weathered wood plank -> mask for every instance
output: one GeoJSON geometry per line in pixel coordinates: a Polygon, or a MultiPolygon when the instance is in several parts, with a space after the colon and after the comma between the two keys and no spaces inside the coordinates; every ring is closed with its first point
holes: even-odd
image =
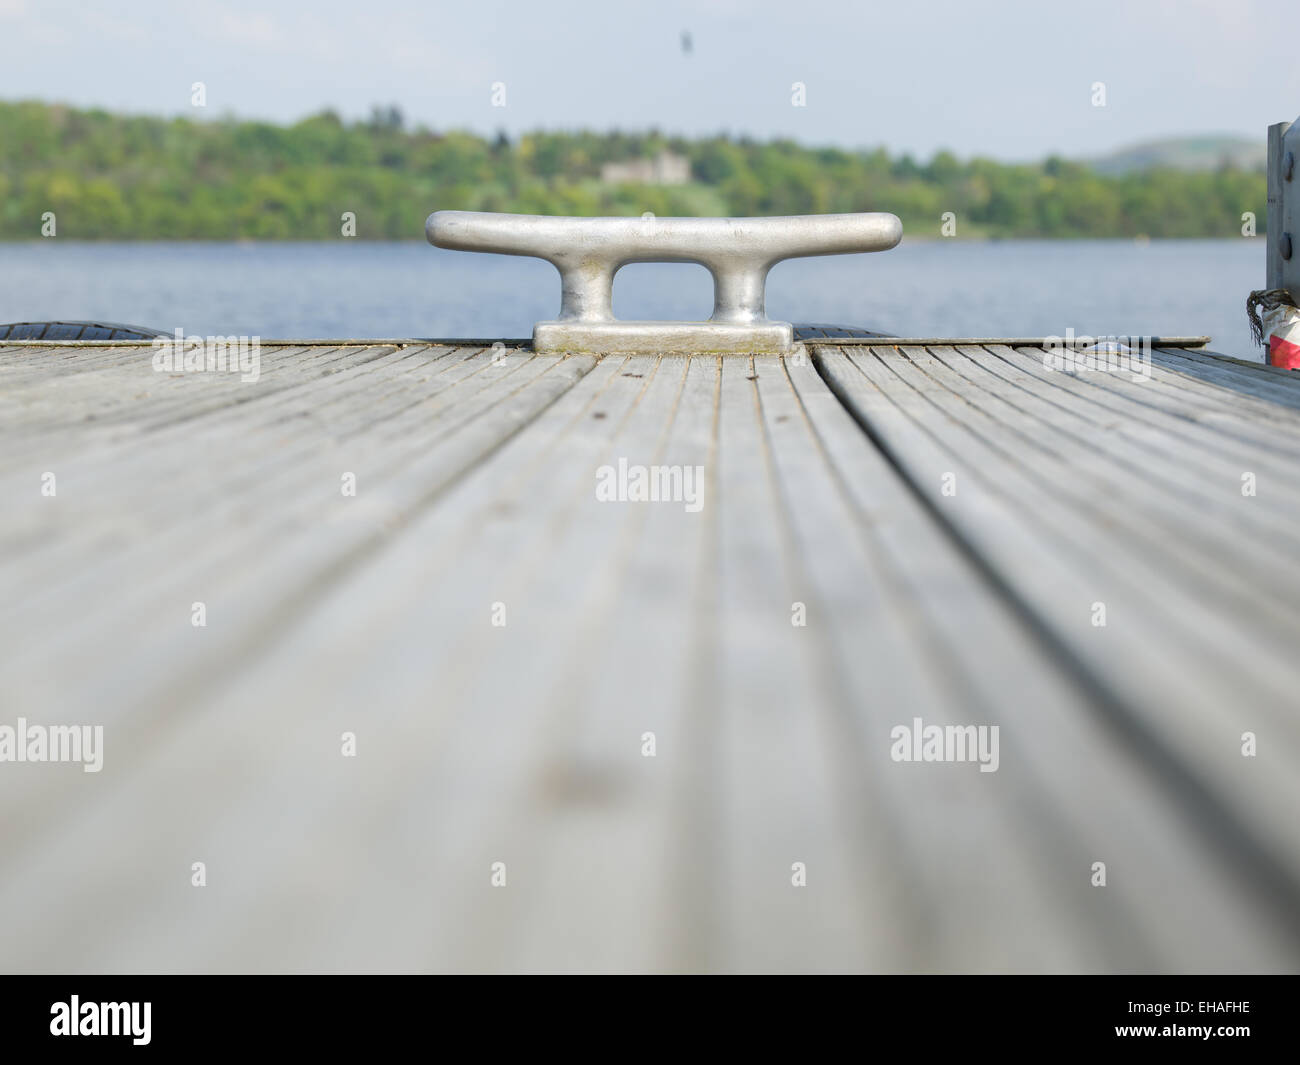
{"type": "Polygon", "coordinates": [[[1185,376],[1206,381],[1238,393],[1253,396],[1295,409],[1300,407],[1300,376],[1294,371],[1281,367],[1255,366],[1198,352],[1189,352],[1173,349],[1157,349],[1157,356],[1172,369],[1185,376]]]}
{"type": "MultiPolygon", "coordinates": [[[[1271,614],[1280,628],[1300,625],[1300,560],[1258,551],[1258,541],[1288,537],[1300,522],[1300,497],[1268,491],[1243,505],[1242,463],[1224,459],[1223,449],[1203,443],[1204,433],[1178,436],[1176,448],[1147,422],[1131,423],[1116,417],[1110,394],[1102,393],[1105,404],[1090,403],[1091,396],[1069,388],[1080,375],[1013,365],[982,348],[935,349],[928,371],[1003,426],[1012,427],[1017,443],[1070,473],[1057,481],[1086,507],[1100,493],[1110,501],[1106,516],[1118,537],[1141,543],[1157,542],[1168,561],[1186,566],[1188,583],[1240,601],[1248,609],[1271,614]],[[1252,581],[1242,582],[1242,572],[1253,574],[1252,581]],[[1179,528],[1179,536],[1167,536],[1169,528],[1179,528]]],[[[1254,454],[1241,459],[1271,480],[1273,463],[1260,464],[1254,454]]]]}
{"type": "MultiPolygon", "coordinates": [[[[1266,579],[1248,571],[1238,575],[1246,595],[1232,594],[1223,584],[1188,575],[1178,564],[1186,524],[1172,518],[1168,507],[1131,495],[1115,506],[1122,477],[1118,466],[1106,477],[1096,450],[1085,461],[1048,455],[1058,435],[1041,429],[1030,439],[1018,424],[1022,418],[983,389],[954,385],[943,365],[959,358],[955,351],[902,348],[903,358],[822,348],[820,356],[830,380],[924,498],[1045,630],[1056,646],[1114,701],[1113,708],[1181,783],[1204,791],[1203,801],[1233,814],[1224,846],[1249,841],[1251,857],[1279,897],[1294,892],[1300,856],[1292,826],[1298,784],[1293,769],[1300,746],[1300,724],[1294,714],[1298,675],[1293,653],[1297,627],[1252,606],[1271,599],[1266,579]],[[1242,733],[1270,734],[1269,750],[1252,759],[1241,758],[1242,733]],[[1123,535],[1125,520],[1145,521],[1147,536],[1123,535]],[[1094,625],[1098,602],[1106,607],[1106,627],[1094,625]],[[945,493],[946,475],[955,475],[956,492],[945,493]]],[[[1123,374],[1100,375],[1112,390],[1151,387],[1123,381],[1123,374]]],[[[1244,511],[1254,503],[1234,485],[1224,485],[1225,500],[1235,490],[1244,511]]],[[[1275,487],[1297,504],[1295,480],[1275,487]]],[[[1188,378],[1189,391],[1204,387],[1188,378]]]]}
{"type": "MultiPolygon", "coordinates": [[[[431,406],[447,389],[436,375],[389,396],[393,428],[408,422],[407,437],[394,442],[367,441],[351,407],[315,409],[310,392],[301,401],[315,416],[286,419],[275,412],[258,425],[252,404],[230,409],[233,432],[197,430],[198,450],[184,425],[156,440],[146,436],[106,454],[94,449],[63,469],[57,499],[41,499],[37,465],[4,487],[17,522],[35,509],[39,532],[26,537],[40,549],[5,553],[0,578],[17,593],[2,600],[9,661],[38,689],[10,688],[15,702],[93,704],[105,722],[126,718],[121,729],[147,729],[150,713],[166,716],[170,703],[202,679],[184,680],[189,669],[219,668],[223,653],[234,657],[257,642],[290,603],[315,596],[320,578],[388,536],[396,525],[569,386],[591,360],[545,360],[516,355],[513,364],[492,365],[484,356],[471,361],[488,380],[475,390],[473,374],[461,376],[469,391],[431,406]],[[187,616],[194,600],[238,620],[203,633],[215,637],[198,656],[187,616]],[[368,491],[353,501],[342,495],[342,474],[351,472],[368,491]],[[125,647],[95,637],[109,630],[131,634],[125,647]],[[69,673],[58,666],[71,654],[84,672],[69,673]],[[332,501],[361,503],[344,511],[332,501]],[[103,688],[122,696],[104,698],[103,688]]],[[[384,418],[385,410],[360,389],[366,418],[384,418]]]]}
{"type": "MultiPolygon", "coordinates": [[[[774,358],[542,358],[517,349],[345,346],[266,350],[257,386],[182,378],[152,387],[146,348],[84,349],[49,368],[61,398],[46,400],[37,363],[23,360],[1,400],[0,691],[31,722],[104,724],[105,767],[0,765],[0,905],[36,919],[0,925],[0,966],[22,970],[621,970],[1156,971],[1293,969],[1300,954],[1296,918],[1278,896],[1296,845],[1278,831],[1296,733],[1267,698],[1286,675],[1261,627],[1294,625],[1290,563],[1237,635],[1219,630],[1253,604],[1204,562],[1254,525],[1214,499],[1216,478],[1252,447],[1255,405],[1290,410],[1248,395],[1240,422],[1206,423],[1230,454],[1199,444],[1197,468],[1178,469],[1199,394],[1237,410],[1236,393],[1210,382],[1143,393],[1040,375],[1014,350],[819,352],[844,405],[808,361],[774,358]],[[999,726],[999,769],[895,762],[891,731],[913,722],[999,726]],[[698,501],[602,501],[596,487],[618,465],[703,470],[698,501]],[[1252,714],[1270,749],[1230,782],[1223,746],[1252,714]],[[1068,659],[1096,595],[1115,604],[1105,647],[1068,659]],[[1167,564],[1132,539],[1204,516],[1167,564]],[[1128,443],[1150,445],[1169,481],[1146,495],[1128,443]],[[1228,604],[1211,649],[1182,617],[1228,604]],[[961,520],[948,514],[933,471],[957,470],[961,520]],[[1252,670],[1222,701],[1224,661],[1252,670]],[[1152,601],[1110,590],[1123,582],[1172,594],[1152,601]],[[59,473],[57,498],[38,493],[51,454],[59,473]],[[1126,505],[1113,526],[1097,517],[1107,497],[1126,505]],[[1255,814],[1244,849],[1223,833],[1255,814]],[[190,886],[191,862],[207,862],[208,887],[190,886]],[[1081,460],[1070,451],[1124,423],[1081,460]],[[1108,887],[1092,886],[1092,862],[1109,863],[1108,887]],[[191,602],[206,603],[207,626],[191,626],[191,602]],[[356,734],[357,757],[341,756],[343,734],[356,734]]],[[[1258,509],[1264,529],[1280,533],[1291,499],[1283,492],[1258,509]]]]}

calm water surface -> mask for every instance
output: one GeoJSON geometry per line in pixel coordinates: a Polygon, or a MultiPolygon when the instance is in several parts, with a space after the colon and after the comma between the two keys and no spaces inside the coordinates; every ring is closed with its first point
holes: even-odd
{"type": "MultiPolygon", "coordinates": [[[[57,239],[0,246],[0,320],[101,319],[189,332],[258,335],[264,338],[528,336],[534,321],[553,317],[559,302],[558,275],[541,261],[443,251],[419,242],[255,243],[77,243],[57,239]]],[[[1243,303],[1250,289],[1264,287],[1264,241],[1125,241],[907,241],[886,253],[786,262],[773,269],[768,284],[768,315],[783,320],[848,324],[912,336],[1064,335],[1067,329],[1090,335],[1212,335],[1217,351],[1258,360],[1249,338],[1243,303]]],[[[711,310],[711,281],[702,267],[642,263],[621,270],[615,285],[615,312],[622,318],[706,318],[711,310]]]]}

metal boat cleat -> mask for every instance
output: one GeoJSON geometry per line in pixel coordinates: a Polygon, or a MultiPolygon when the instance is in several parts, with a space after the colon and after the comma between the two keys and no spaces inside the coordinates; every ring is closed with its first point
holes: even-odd
{"type": "Polygon", "coordinates": [[[769,320],[764,309],[767,272],[779,262],[788,258],[880,251],[895,247],[903,237],[901,220],[888,212],[755,218],[554,217],[439,210],[428,217],[425,229],[429,242],[441,248],[538,257],[551,263],[561,272],[562,298],[557,320],[536,323],[532,338],[537,353],[791,353],[796,346],[792,324],[769,320]],[[693,262],[707,267],[715,282],[714,312],[707,322],[619,321],[612,313],[612,287],[615,274],[624,265],[639,262],[693,262]]]}

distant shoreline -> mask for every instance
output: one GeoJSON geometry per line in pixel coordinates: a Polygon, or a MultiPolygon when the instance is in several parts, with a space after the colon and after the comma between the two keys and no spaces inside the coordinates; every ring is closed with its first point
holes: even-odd
{"type": "MultiPolygon", "coordinates": [[[[10,237],[0,236],[0,247],[29,246],[54,246],[66,244],[89,245],[193,245],[247,246],[280,245],[363,245],[396,244],[426,245],[422,238],[403,237],[383,238],[321,238],[311,239],[291,238],[129,238],[120,237],[86,238],[68,237],[48,238],[10,237]]],[[[1015,236],[980,235],[951,238],[928,235],[916,235],[904,232],[904,244],[1085,243],[1141,244],[1146,243],[1256,243],[1263,247],[1267,239],[1262,233],[1252,237],[1206,236],[1168,237],[1122,236],[1015,236]]]]}
{"type": "Polygon", "coordinates": [[[885,151],[808,147],[789,140],[758,141],[721,136],[688,139],[651,132],[566,132],[487,137],[461,131],[409,130],[397,109],[378,110],[370,121],[347,123],[329,111],[285,127],[257,121],[132,117],[33,102],[0,103],[0,142],[7,148],[0,169],[0,241],[43,237],[124,240],[240,240],[418,239],[424,217],[436,208],[558,215],[758,216],[888,211],[901,217],[906,234],[969,239],[1226,238],[1261,232],[1266,214],[1266,179],[1261,171],[1239,167],[1227,151],[1216,168],[1178,169],[1175,155],[1153,156],[1170,164],[1109,174],[1092,164],[1055,157],[1029,164],[958,158],[942,150],[926,161],[885,151]]]}

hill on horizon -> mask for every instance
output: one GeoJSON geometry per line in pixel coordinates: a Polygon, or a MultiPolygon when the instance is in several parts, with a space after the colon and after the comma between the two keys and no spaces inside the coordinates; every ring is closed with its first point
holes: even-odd
{"type": "Polygon", "coordinates": [[[1249,172],[1264,171],[1267,159],[1267,147],[1264,139],[1253,140],[1239,135],[1207,134],[1164,138],[1130,145],[1103,156],[1082,160],[1099,174],[1116,176],[1153,169],[1169,169],[1186,172],[1218,171],[1226,166],[1249,172]]]}

